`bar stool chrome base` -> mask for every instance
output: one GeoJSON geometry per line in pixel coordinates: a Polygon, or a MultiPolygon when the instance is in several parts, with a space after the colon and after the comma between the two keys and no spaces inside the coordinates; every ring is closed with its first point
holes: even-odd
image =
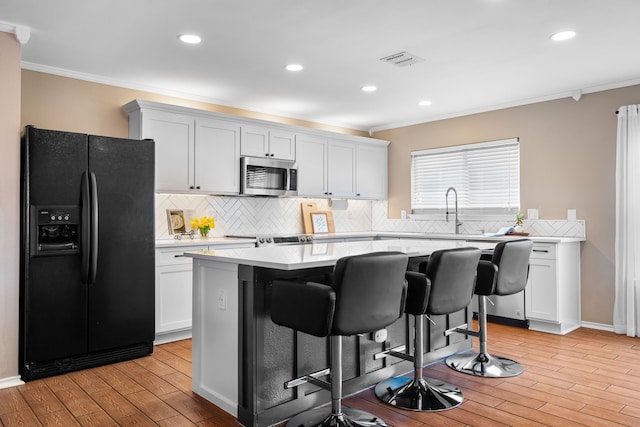
{"type": "Polygon", "coordinates": [[[457,371],[475,376],[499,378],[516,376],[521,374],[524,370],[520,363],[510,359],[483,353],[463,353],[459,354],[455,354],[447,358],[445,362],[449,367],[457,371]]]}
{"type": "Polygon", "coordinates": [[[459,388],[451,384],[432,378],[394,377],[376,384],[375,393],[378,398],[388,404],[403,409],[430,412],[442,411],[454,408],[460,405],[463,401],[463,393],[459,388]]]}
{"type": "Polygon", "coordinates": [[[375,426],[386,427],[387,425],[383,420],[367,412],[352,408],[342,408],[341,412],[337,414],[333,414],[330,407],[323,407],[308,411],[297,415],[288,421],[286,425],[289,427],[373,427],[375,426]]]}

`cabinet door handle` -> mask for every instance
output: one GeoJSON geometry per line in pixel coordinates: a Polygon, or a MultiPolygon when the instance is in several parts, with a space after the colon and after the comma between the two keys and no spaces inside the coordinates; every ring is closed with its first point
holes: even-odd
{"type": "Polygon", "coordinates": [[[188,188],[193,189],[194,189],[194,186],[191,186],[188,188]]]}
{"type": "Polygon", "coordinates": [[[200,186],[196,186],[196,189],[200,189],[201,187],[200,186]]]}
{"type": "Polygon", "coordinates": [[[270,154],[270,157],[274,157],[274,154],[270,154]]]}
{"type": "Polygon", "coordinates": [[[185,255],[183,254],[177,254],[179,255],[174,255],[175,258],[185,257],[185,255]]]}
{"type": "Polygon", "coordinates": [[[547,253],[549,252],[549,250],[535,249],[531,250],[534,252],[538,252],[547,253]]]}

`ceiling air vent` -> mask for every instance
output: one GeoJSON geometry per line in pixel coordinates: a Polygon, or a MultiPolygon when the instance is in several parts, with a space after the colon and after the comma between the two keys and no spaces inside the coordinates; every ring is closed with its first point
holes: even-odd
{"type": "Polygon", "coordinates": [[[387,56],[380,59],[381,61],[397,66],[402,67],[412,65],[416,63],[424,61],[425,60],[421,58],[408,52],[404,51],[387,56]]]}

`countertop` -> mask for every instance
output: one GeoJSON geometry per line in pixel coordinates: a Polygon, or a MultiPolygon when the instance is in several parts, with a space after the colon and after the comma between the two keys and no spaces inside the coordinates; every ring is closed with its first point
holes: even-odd
{"type": "Polygon", "coordinates": [[[393,240],[380,240],[324,243],[316,242],[312,244],[276,246],[267,246],[256,248],[234,249],[219,249],[204,251],[185,252],[185,256],[191,257],[195,259],[270,268],[281,270],[293,270],[329,266],[334,265],[338,259],[345,256],[384,251],[399,251],[411,256],[423,256],[431,254],[435,250],[472,246],[482,249],[492,249],[497,242],[475,242],[471,244],[463,240],[430,240],[408,239],[395,239],[393,240]]]}
{"type": "Polygon", "coordinates": [[[175,239],[160,239],[155,241],[155,248],[177,248],[197,246],[213,246],[220,247],[229,246],[246,243],[251,244],[255,243],[255,239],[221,237],[214,237],[202,238],[199,236],[195,236],[194,239],[190,239],[189,236],[183,236],[181,240],[175,239]]]}
{"type": "MultiPolygon", "coordinates": [[[[322,243],[327,240],[345,238],[375,238],[398,239],[427,239],[450,240],[458,240],[486,242],[497,242],[507,240],[522,238],[528,238],[538,243],[559,243],[580,242],[585,240],[584,238],[568,237],[524,236],[506,236],[490,237],[480,234],[473,235],[469,234],[460,234],[405,232],[365,231],[363,232],[344,232],[313,234],[314,241],[322,243]]],[[[197,235],[194,239],[184,236],[181,240],[175,239],[164,239],[156,240],[156,248],[175,248],[207,245],[212,246],[222,247],[226,245],[235,245],[239,243],[255,243],[255,239],[247,238],[237,238],[221,237],[201,238],[197,235]]]]}
{"type": "Polygon", "coordinates": [[[584,238],[572,237],[562,237],[540,236],[533,235],[527,236],[515,236],[509,235],[492,237],[481,234],[464,234],[442,233],[401,232],[379,231],[370,231],[366,232],[340,232],[332,233],[314,234],[314,240],[318,240],[334,238],[347,238],[368,237],[391,238],[428,239],[459,240],[496,242],[524,238],[530,239],[535,242],[546,243],[559,243],[580,242],[585,240],[584,238]]]}

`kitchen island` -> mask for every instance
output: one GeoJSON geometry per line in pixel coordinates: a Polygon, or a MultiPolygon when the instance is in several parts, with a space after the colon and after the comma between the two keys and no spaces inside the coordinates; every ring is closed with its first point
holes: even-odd
{"type": "MultiPolygon", "coordinates": [[[[427,256],[436,250],[472,246],[490,250],[496,244],[491,242],[468,242],[461,240],[398,240],[328,243],[190,252],[185,255],[193,257],[193,336],[192,341],[193,377],[193,391],[237,417],[242,424],[248,426],[268,426],[288,418],[297,413],[330,402],[329,392],[307,383],[293,389],[284,389],[283,382],[329,367],[328,339],[312,336],[275,325],[269,317],[271,284],[274,279],[294,279],[308,281],[325,281],[340,257],[382,251],[402,251],[414,260],[427,256]]],[[[367,388],[384,379],[411,371],[412,363],[394,358],[373,359],[375,354],[404,345],[410,353],[413,347],[411,316],[404,316],[387,328],[388,336],[386,342],[377,342],[367,335],[344,337],[343,348],[344,395],[348,395],[367,388]]],[[[468,308],[447,316],[434,316],[425,329],[425,363],[471,348],[471,339],[461,334],[445,335],[445,331],[471,322],[472,311],[468,308]]]]}

